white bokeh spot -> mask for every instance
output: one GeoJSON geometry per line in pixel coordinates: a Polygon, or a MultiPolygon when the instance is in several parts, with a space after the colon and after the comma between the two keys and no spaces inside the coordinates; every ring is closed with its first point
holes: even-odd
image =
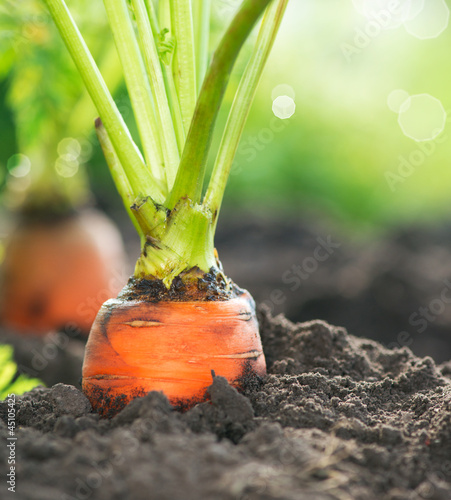
{"type": "Polygon", "coordinates": [[[7,162],[7,168],[10,175],[17,178],[21,178],[26,176],[29,174],[31,167],[31,162],[29,158],[25,155],[21,154],[15,154],[10,157],[7,162]]]}
{"type": "Polygon", "coordinates": [[[72,154],[63,154],[56,160],[55,165],[55,169],[58,175],[64,178],[69,178],[74,176],[78,171],[79,167],[79,163],[77,159],[74,159],[72,154]]]}
{"type": "Polygon", "coordinates": [[[280,84],[273,88],[271,95],[271,99],[274,101],[277,98],[281,96],[287,96],[295,100],[296,96],[296,94],[294,90],[290,85],[286,84],[280,84]]]}
{"type": "Polygon", "coordinates": [[[387,104],[390,110],[397,114],[400,113],[403,106],[403,104],[407,102],[409,98],[409,93],[402,89],[396,89],[391,92],[388,96],[387,100],[387,104]]]}
{"type": "Polygon", "coordinates": [[[404,24],[406,31],[413,36],[420,39],[430,39],[438,37],[448,26],[449,22],[450,12],[445,0],[427,0],[416,16],[406,21],[404,24]]]}
{"type": "Polygon", "coordinates": [[[382,30],[395,29],[399,27],[418,13],[421,9],[425,0],[352,0],[356,10],[370,21],[379,25],[382,30]]]}
{"type": "Polygon", "coordinates": [[[281,119],[287,119],[291,117],[295,113],[296,105],[294,100],[289,96],[283,95],[274,99],[272,107],[273,112],[275,116],[281,119]]]}
{"type": "Polygon", "coordinates": [[[368,29],[370,24],[373,29],[385,30],[398,28],[403,25],[409,34],[419,39],[430,39],[438,37],[449,25],[450,11],[445,0],[352,0],[354,6],[357,11],[368,20],[368,29]]]}
{"type": "Polygon", "coordinates": [[[409,14],[407,18],[404,22],[405,23],[413,19],[419,15],[422,11],[425,5],[426,0],[410,0],[410,5],[409,14]]]}
{"type": "Polygon", "coordinates": [[[401,106],[398,122],[404,134],[408,137],[418,142],[433,140],[444,130],[446,122],[447,116],[446,112],[441,102],[434,97],[428,94],[420,94],[409,97],[401,106]]]}
{"type": "Polygon", "coordinates": [[[80,163],[84,163],[88,161],[91,157],[93,152],[93,148],[90,142],[85,138],[79,138],[78,140],[80,147],[80,154],[78,158],[76,159],[78,159],[80,163]]]}
{"type": "Polygon", "coordinates": [[[80,156],[82,149],[81,145],[77,139],[71,138],[63,138],[59,143],[57,149],[59,156],[69,155],[74,161],[80,156]]]}

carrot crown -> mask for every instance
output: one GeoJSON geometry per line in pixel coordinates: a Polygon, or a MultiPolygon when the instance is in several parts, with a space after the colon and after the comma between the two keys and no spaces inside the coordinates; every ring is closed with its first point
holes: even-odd
{"type": "Polygon", "coordinates": [[[67,7],[64,0],[44,0],[74,61],[100,116],[96,123],[98,137],[117,188],[142,240],[142,252],[135,269],[136,278],[161,278],[168,288],[176,276],[195,268],[207,272],[217,265],[213,242],[217,219],[231,167],[256,89],[282,19],[288,0],[244,0],[208,64],[210,0],[104,0],[109,22],[116,44],[140,137],[142,153],[133,140],[67,7]],[[233,67],[241,48],[264,10],[264,16],[254,48],[237,90],[227,121],[211,175],[204,194],[205,171],[216,121],[233,67]]]}

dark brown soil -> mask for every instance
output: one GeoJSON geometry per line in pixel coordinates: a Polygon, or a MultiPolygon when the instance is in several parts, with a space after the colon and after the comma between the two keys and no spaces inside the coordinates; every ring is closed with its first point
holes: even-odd
{"type": "MultiPolygon", "coordinates": [[[[17,441],[16,453],[17,479],[16,494],[8,493],[6,479],[8,449],[5,444],[9,433],[2,423],[0,498],[35,500],[123,500],[210,500],[404,500],[450,500],[451,491],[451,365],[437,367],[431,358],[417,358],[407,349],[389,350],[372,341],[351,336],[344,330],[319,321],[294,325],[282,317],[272,319],[263,311],[260,316],[262,338],[267,358],[269,374],[260,385],[249,388],[242,396],[217,374],[210,388],[211,402],[203,403],[184,413],[174,411],[161,393],[153,393],[134,401],[112,420],[100,420],[91,410],[87,399],[74,387],[59,384],[49,389],[38,388],[18,399],[16,407],[17,441]]],[[[7,409],[6,403],[0,403],[0,416],[5,420],[7,409]]]]}
{"type": "Polygon", "coordinates": [[[154,279],[136,278],[132,276],[119,295],[119,298],[126,300],[144,300],[152,302],[169,301],[223,301],[238,297],[244,292],[231,280],[224,275],[221,269],[212,267],[207,274],[196,267],[179,275],[173,280],[169,289],[165,285],[161,279],[154,279]]]}
{"type": "Polygon", "coordinates": [[[0,328],[0,344],[9,344],[13,346],[15,362],[18,366],[18,372],[33,378],[39,378],[47,387],[59,383],[70,384],[78,387],[81,379],[81,368],[83,360],[86,338],[75,328],[68,327],[64,330],[43,335],[30,336],[20,335],[0,328]]]}
{"type": "Polygon", "coordinates": [[[262,215],[242,215],[219,223],[216,243],[226,274],[250,291],[257,303],[266,303],[276,314],[283,313],[292,321],[307,321],[313,318],[319,318],[345,327],[350,334],[376,340],[388,347],[408,347],[419,356],[430,356],[439,362],[451,360],[451,222],[395,228],[384,234],[356,238],[356,234],[327,222],[316,214],[307,219],[304,215],[284,220],[268,218],[262,215]]]}

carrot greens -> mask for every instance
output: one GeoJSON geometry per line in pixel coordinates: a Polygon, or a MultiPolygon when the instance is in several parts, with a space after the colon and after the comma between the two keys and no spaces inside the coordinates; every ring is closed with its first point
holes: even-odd
{"type": "Polygon", "coordinates": [[[80,33],[73,20],[64,0],[44,0],[97,108],[100,117],[96,127],[100,142],[117,188],[142,240],[142,253],[136,265],[135,277],[160,278],[168,288],[176,276],[194,269],[206,272],[219,266],[214,250],[213,242],[217,219],[229,173],[259,81],[282,19],[288,0],[244,0],[209,61],[209,32],[211,0],[116,0],[103,0],[115,41],[139,133],[142,154],[130,134],[80,33]],[[233,67],[243,45],[263,13],[263,18],[253,51],[236,93],[208,185],[204,186],[205,173],[216,123],[233,67]]]}

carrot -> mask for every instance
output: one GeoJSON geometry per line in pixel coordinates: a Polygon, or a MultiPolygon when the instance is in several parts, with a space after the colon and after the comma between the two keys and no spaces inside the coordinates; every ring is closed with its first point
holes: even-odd
{"type": "Polygon", "coordinates": [[[93,403],[94,409],[104,416],[114,414],[133,398],[154,390],[163,391],[174,406],[184,408],[206,399],[206,386],[211,385],[211,371],[224,376],[238,388],[244,388],[248,374],[254,373],[261,376],[265,374],[265,364],[253,302],[249,294],[246,292],[236,298],[225,301],[179,302],[162,302],[111,300],[103,305],[94,324],[88,341],[83,369],[83,390],[93,403]]]}
{"type": "Polygon", "coordinates": [[[116,295],[123,284],[121,277],[124,271],[125,261],[121,238],[117,230],[107,218],[98,212],[92,211],[84,211],[77,214],[69,215],[55,220],[23,222],[13,231],[7,244],[0,293],[0,319],[2,323],[18,331],[34,334],[41,334],[70,325],[87,335],[102,302],[116,295]]]}
{"type": "Polygon", "coordinates": [[[103,416],[112,416],[129,401],[152,390],[163,391],[174,405],[183,409],[205,399],[212,371],[225,377],[239,389],[249,381],[265,374],[265,363],[252,298],[225,276],[214,247],[214,235],[226,183],[253,98],[287,4],[287,0],[244,0],[216,50],[208,69],[209,0],[203,0],[193,9],[191,0],[161,0],[157,3],[140,0],[106,0],[105,4],[110,26],[116,43],[142,146],[142,154],[130,134],[63,0],[45,0],[51,14],[95,104],[100,116],[96,123],[97,134],[116,186],[141,238],[141,252],[132,278],[116,299],[108,301],[102,306],[89,336],[83,368],[83,388],[95,409],[103,416]],[[235,96],[223,134],[210,180],[204,195],[204,178],[215,125],[233,67],[243,44],[265,10],[255,46],[235,96]]]}

